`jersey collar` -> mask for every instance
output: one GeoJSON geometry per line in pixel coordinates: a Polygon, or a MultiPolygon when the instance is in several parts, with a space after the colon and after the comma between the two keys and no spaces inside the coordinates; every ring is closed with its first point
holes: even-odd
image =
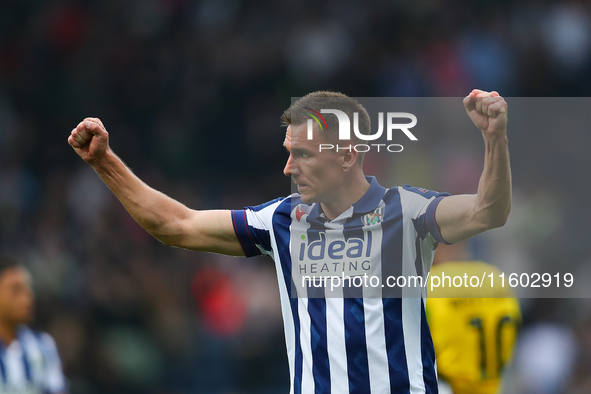
{"type": "MultiPolygon", "coordinates": [[[[355,203],[346,211],[337,218],[335,220],[350,218],[355,214],[361,214],[370,212],[376,209],[380,202],[385,192],[385,188],[380,185],[379,184],[374,176],[364,176],[370,185],[368,191],[355,203]]],[[[315,218],[324,217],[324,213],[322,211],[321,204],[317,203],[311,209],[310,216],[315,218]]]]}
{"type": "Polygon", "coordinates": [[[363,197],[355,203],[353,205],[353,209],[354,213],[365,213],[370,212],[376,209],[382,199],[386,189],[379,184],[374,176],[365,176],[366,180],[370,183],[370,187],[363,197]]]}

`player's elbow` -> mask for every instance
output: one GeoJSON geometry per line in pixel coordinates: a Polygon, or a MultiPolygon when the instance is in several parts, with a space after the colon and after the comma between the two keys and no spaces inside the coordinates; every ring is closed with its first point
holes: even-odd
{"type": "Polygon", "coordinates": [[[495,218],[490,220],[489,225],[489,229],[499,228],[504,226],[507,222],[508,216],[503,216],[501,217],[495,218]]]}
{"type": "Polygon", "coordinates": [[[165,223],[161,224],[150,229],[146,229],[150,234],[162,243],[167,246],[176,247],[183,247],[185,240],[185,234],[184,225],[183,221],[172,221],[165,223]]]}
{"type": "Polygon", "coordinates": [[[161,242],[168,246],[194,250],[207,250],[209,238],[205,236],[202,226],[199,225],[201,216],[200,217],[201,212],[193,210],[186,210],[183,215],[178,217],[174,220],[169,222],[162,234],[157,237],[161,242]]]}
{"type": "Polygon", "coordinates": [[[173,236],[169,234],[164,234],[159,232],[149,231],[148,231],[151,235],[163,244],[167,246],[175,247],[179,247],[181,243],[179,237],[173,236]]]}
{"type": "Polygon", "coordinates": [[[503,227],[507,222],[509,214],[509,209],[505,212],[491,212],[486,215],[485,224],[486,230],[488,230],[503,227]]]}
{"type": "Polygon", "coordinates": [[[180,247],[180,243],[176,238],[158,235],[151,234],[163,244],[167,246],[174,247],[180,247]]]}
{"type": "Polygon", "coordinates": [[[171,212],[168,215],[161,217],[159,221],[152,223],[152,226],[148,227],[144,227],[149,233],[165,245],[175,247],[187,248],[187,245],[192,242],[191,239],[191,229],[194,224],[193,222],[196,211],[194,211],[182,206],[181,208],[171,212]]]}

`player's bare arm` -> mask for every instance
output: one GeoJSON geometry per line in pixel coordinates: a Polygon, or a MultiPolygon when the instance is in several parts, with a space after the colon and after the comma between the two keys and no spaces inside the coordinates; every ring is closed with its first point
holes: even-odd
{"type": "Polygon", "coordinates": [[[496,92],[487,92],[479,90],[473,90],[463,101],[467,113],[475,125],[481,130],[485,144],[485,156],[483,172],[481,176],[476,195],[458,195],[445,198],[441,201],[436,211],[436,219],[441,231],[443,239],[451,243],[458,242],[490,229],[500,227],[506,223],[511,207],[511,180],[507,136],[507,102],[496,92]]]}
{"type": "Polygon", "coordinates": [[[234,232],[230,210],[208,210],[200,211],[191,209],[147,185],[137,177],[109,147],[108,133],[100,120],[96,118],[87,118],[73,129],[67,141],[72,146],[78,155],[90,165],[115,195],[135,220],[152,235],[165,244],[190,249],[239,256],[243,256],[244,252],[234,232]]]}

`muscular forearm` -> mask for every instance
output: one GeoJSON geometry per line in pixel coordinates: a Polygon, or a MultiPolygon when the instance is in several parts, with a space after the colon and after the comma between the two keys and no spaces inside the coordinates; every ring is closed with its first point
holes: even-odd
{"type": "Polygon", "coordinates": [[[484,135],[485,151],[484,169],[480,179],[476,196],[475,213],[483,223],[492,228],[504,225],[510,212],[511,204],[511,176],[509,158],[507,137],[505,133],[498,135],[484,135]]]}
{"type": "Polygon", "coordinates": [[[82,159],[92,167],[138,223],[150,233],[165,244],[190,249],[239,256],[244,256],[244,251],[234,231],[231,210],[211,210],[201,211],[193,210],[145,184],[109,149],[109,135],[99,118],[86,118],[71,131],[68,142],[82,159]]]}
{"type": "Polygon", "coordinates": [[[190,211],[186,206],[158,191],[150,187],[138,178],[123,162],[115,153],[108,149],[103,160],[92,166],[95,171],[119,200],[131,215],[145,230],[164,243],[170,245],[175,244],[174,240],[180,236],[182,231],[179,225],[186,218],[190,211]]]}

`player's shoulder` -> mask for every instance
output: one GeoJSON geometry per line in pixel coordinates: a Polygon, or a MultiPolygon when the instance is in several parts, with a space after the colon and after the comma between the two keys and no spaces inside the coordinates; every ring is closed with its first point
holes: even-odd
{"type": "Polygon", "coordinates": [[[291,208],[288,210],[296,209],[298,206],[303,207],[311,207],[315,205],[314,203],[303,203],[300,193],[294,193],[290,195],[285,197],[280,197],[267,202],[257,206],[247,207],[248,208],[255,211],[259,211],[265,209],[271,208],[275,210],[288,207],[291,208]]]}
{"type": "Polygon", "coordinates": [[[411,196],[419,196],[428,200],[434,197],[449,196],[452,194],[445,192],[440,192],[420,187],[415,187],[409,184],[405,184],[398,187],[399,192],[407,194],[411,196]]]}
{"type": "MultiPolygon", "coordinates": [[[[302,203],[301,197],[298,193],[283,197],[277,198],[256,206],[248,206],[244,208],[246,215],[249,219],[259,218],[255,220],[261,220],[269,225],[272,222],[287,222],[291,220],[292,212],[297,209],[302,209],[302,206],[307,205],[302,203]]],[[[306,207],[307,213],[309,211],[306,207]]]]}
{"type": "Polygon", "coordinates": [[[287,197],[279,197],[258,205],[248,206],[244,208],[255,212],[258,212],[266,209],[275,208],[291,197],[289,196],[287,197]]]}
{"type": "Polygon", "coordinates": [[[40,347],[46,350],[52,351],[56,349],[55,342],[53,338],[49,333],[42,331],[33,329],[27,326],[19,326],[18,336],[21,340],[26,342],[35,344],[40,347]]]}

